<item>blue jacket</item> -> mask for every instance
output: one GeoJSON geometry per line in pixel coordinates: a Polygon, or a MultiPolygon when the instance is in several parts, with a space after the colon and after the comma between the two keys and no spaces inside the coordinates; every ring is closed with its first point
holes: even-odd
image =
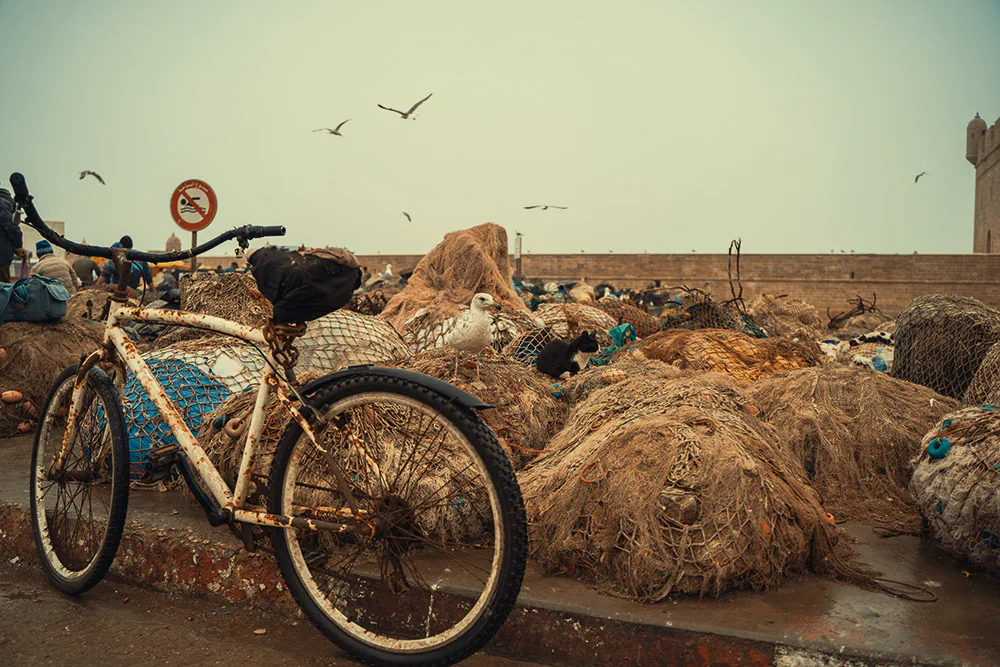
{"type": "Polygon", "coordinates": [[[0,188],[0,265],[9,265],[14,259],[14,249],[22,247],[22,233],[19,227],[13,223],[13,216],[15,208],[15,202],[7,190],[0,188]]]}

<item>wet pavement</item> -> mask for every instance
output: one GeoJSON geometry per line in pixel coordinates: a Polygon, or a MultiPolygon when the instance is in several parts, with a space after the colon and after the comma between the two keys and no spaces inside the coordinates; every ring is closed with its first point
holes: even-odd
{"type": "MultiPolygon", "coordinates": [[[[291,621],[236,606],[220,605],[207,601],[146,590],[135,586],[105,582],[80,599],[64,595],[49,586],[39,566],[15,566],[3,561],[0,568],[0,666],[11,667],[43,665],[93,665],[130,667],[134,665],[287,665],[344,667],[362,664],[347,658],[305,620],[291,621]]],[[[470,667],[531,667],[532,664],[479,655],[461,663],[470,667]]]]}
{"type": "MultiPolygon", "coordinates": [[[[853,656],[867,664],[1000,665],[1000,580],[967,567],[930,542],[911,536],[879,538],[867,526],[844,524],[845,539],[855,539],[860,561],[880,571],[884,577],[925,587],[937,594],[937,602],[920,603],[811,576],[800,577],[763,593],[737,592],[706,600],[684,597],[651,606],[599,595],[584,584],[567,578],[546,577],[530,564],[517,610],[508,625],[518,627],[520,614],[543,612],[555,619],[576,619],[593,627],[593,637],[612,645],[611,629],[621,634],[617,641],[627,644],[631,637],[693,634],[713,641],[720,639],[779,647],[773,651],[818,651],[828,655],[853,656]]],[[[129,520],[149,526],[182,529],[226,549],[240,546],[225,528],[212,529],[186,493],[145,491],[131,494],[129,520]]],[[[0,501],[26,502],[29,439],[0,441],[0,501]]],[[[539,641],[569,644],[575,620],[558,632],[538,633],[539,641]]],[[[502,652],[507,655],[528,656],[541,661],[538,653],[502,652]]]]}

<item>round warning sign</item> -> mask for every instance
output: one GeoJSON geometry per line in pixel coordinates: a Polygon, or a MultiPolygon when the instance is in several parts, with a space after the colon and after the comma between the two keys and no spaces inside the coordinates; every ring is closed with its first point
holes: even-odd
{"type": "Polygon", "coordinates": [[[217,211],[217,201],[215,193],[208,184],[199,180],[193,179],[184,182],[176,188],[171,197],[170,206],[172,216],[177,225],[186,231],[193,232],[199,231],[207,227],[213,220],[217,211]]]}

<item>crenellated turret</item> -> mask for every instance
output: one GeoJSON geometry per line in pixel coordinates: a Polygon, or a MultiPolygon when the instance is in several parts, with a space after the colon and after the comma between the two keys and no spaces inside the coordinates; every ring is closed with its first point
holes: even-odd
{"type": "Polygon", "coordinates": [[[983,139],[987,130],[987,125],[977,112],[974,119],[967,125],[967,139],[966,158],[973,166],[977,165],[979,157],[983,144],[983,139]]]}

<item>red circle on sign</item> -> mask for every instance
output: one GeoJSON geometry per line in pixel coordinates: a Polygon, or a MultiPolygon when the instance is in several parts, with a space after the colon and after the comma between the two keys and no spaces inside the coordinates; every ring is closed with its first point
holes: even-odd
{"type": "Polygon", "coordinates": [[[213,221],[217,211],[217,201],[215,193],[207,183],[196,179],[192,179],[184,182],[176,188],[171,197],[170,206],[172,216],[176,224],[185,231],[194,232],[204,229],[213,221]]]}

